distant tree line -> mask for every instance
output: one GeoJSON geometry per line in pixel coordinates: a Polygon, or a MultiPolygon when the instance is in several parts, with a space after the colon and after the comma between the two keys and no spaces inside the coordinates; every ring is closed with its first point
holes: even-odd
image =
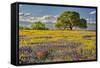
{"type": "MultiPolygon", "coordinates": [[[[72,11],[65,11],[61,13],[57,18],[57,22],[55,23],[55,27],[58,29],[68,29],[72,30],[74,28],[72,27],[86,28],[87,28],[87,22],[84,18],[80,18],[80,14],[78,12],[72,11]]],[[[19,29],[28,29],[41,30],[45,30],[50,29],[46,27],[45,24],[41,23],[43,22],[37,21],[39,22],[34,22],[31,26],[31,28],[27,28],[22,26],[19,26],[19,29]]]]}

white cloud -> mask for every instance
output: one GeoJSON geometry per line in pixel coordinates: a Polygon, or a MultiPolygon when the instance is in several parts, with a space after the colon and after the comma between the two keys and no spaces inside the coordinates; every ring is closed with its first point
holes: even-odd
{"type": "Polygon", "coordinates": [[[23,15],[27,16],[31,16],[31,13],[26,13],[23,15]]]}
{"type": "Polygon", "coordinates": [[[19,17],[20,19],[18,20],[22,21],[33,22],[40,21],[44,23],[55,23],[56,21],[57,16],[47,15],[42,16],[38,17],[35,17],[33,16],[29,13],[19,13],[19,17]]]}
{"type": "Polygon", "coordinates": [[[19,5],[19,7],[25,6],[23,5],[19,5]]]}
{"type": "Polygon", "coordinates": [[[97,11],[92,11],[88,14],[95,14],[96,12],[97,11]]]}
{"type": "Polygon", "coordinates": [[[19,16],[23,16],[24,14],[25,13],[19,12],[19,16]]]}
{"type": "Polygon", "coordinates": [[[96,23],[96,20],[94,19],[89,18],[85,20],[87,20],[87,23],[96,23]]]}
{"type": "Polygon", "coordinates": [[[19,12],[19,15],[22,16],[31,16],[31,13],[27,13],[19,12]]]}

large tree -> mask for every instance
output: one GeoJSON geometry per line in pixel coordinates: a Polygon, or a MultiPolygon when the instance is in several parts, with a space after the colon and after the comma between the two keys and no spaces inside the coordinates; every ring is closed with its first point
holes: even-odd
{"type": "MultiPolygon", "coordinates": [[[[57,18],[57,23],[56,23],[56,26],[57,28],[66,29],[66,28],[70,28],[72,30],[75,25],[75,27],[81,27],[83,25],[79,23],[84,23],[84,26],[86,26],[87,24],[86,24],[86,20],[84,19],[85,21],[83,21],[83,19],[82,20],[80,19],[80,14],[78,12],[75,12],[75,11],[64,11],[63,13],[60,14],[60,16],[57,18]],[[85,23],[84,22],[85,22],[85,23]],[[80,25],[81,25],[81,26],[80,25]]],[[[85,27],[84,27],[85,28],[85,27]]]]}

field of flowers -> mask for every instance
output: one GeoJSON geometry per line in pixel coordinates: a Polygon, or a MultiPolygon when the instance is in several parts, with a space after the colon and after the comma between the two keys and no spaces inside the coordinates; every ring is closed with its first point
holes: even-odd
{"type": "Polygon", "coordinates": [[[36,63],[49,62],[66,61],[73,61],[90,60],[95,60],[96,58],[96,33],[95,31],[83,30],[19,30],[19,63],[23,64],[28,63],[36,63]]]}

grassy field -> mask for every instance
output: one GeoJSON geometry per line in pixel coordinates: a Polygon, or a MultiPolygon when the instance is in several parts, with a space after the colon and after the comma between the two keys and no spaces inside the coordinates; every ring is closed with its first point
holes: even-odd
{"type": "Polygon", "coordinates": [[[70,61],[87,60],[92,60],[96,59],[96,33],[95,31],[83,30],[19,30],[19,41],[20,39],[19,44],[20,44],[19,47],[19,60],[20,60],[19,62],[24,64],[25,63],[37,63],[48,62],[65,61],[70,61]]]}

